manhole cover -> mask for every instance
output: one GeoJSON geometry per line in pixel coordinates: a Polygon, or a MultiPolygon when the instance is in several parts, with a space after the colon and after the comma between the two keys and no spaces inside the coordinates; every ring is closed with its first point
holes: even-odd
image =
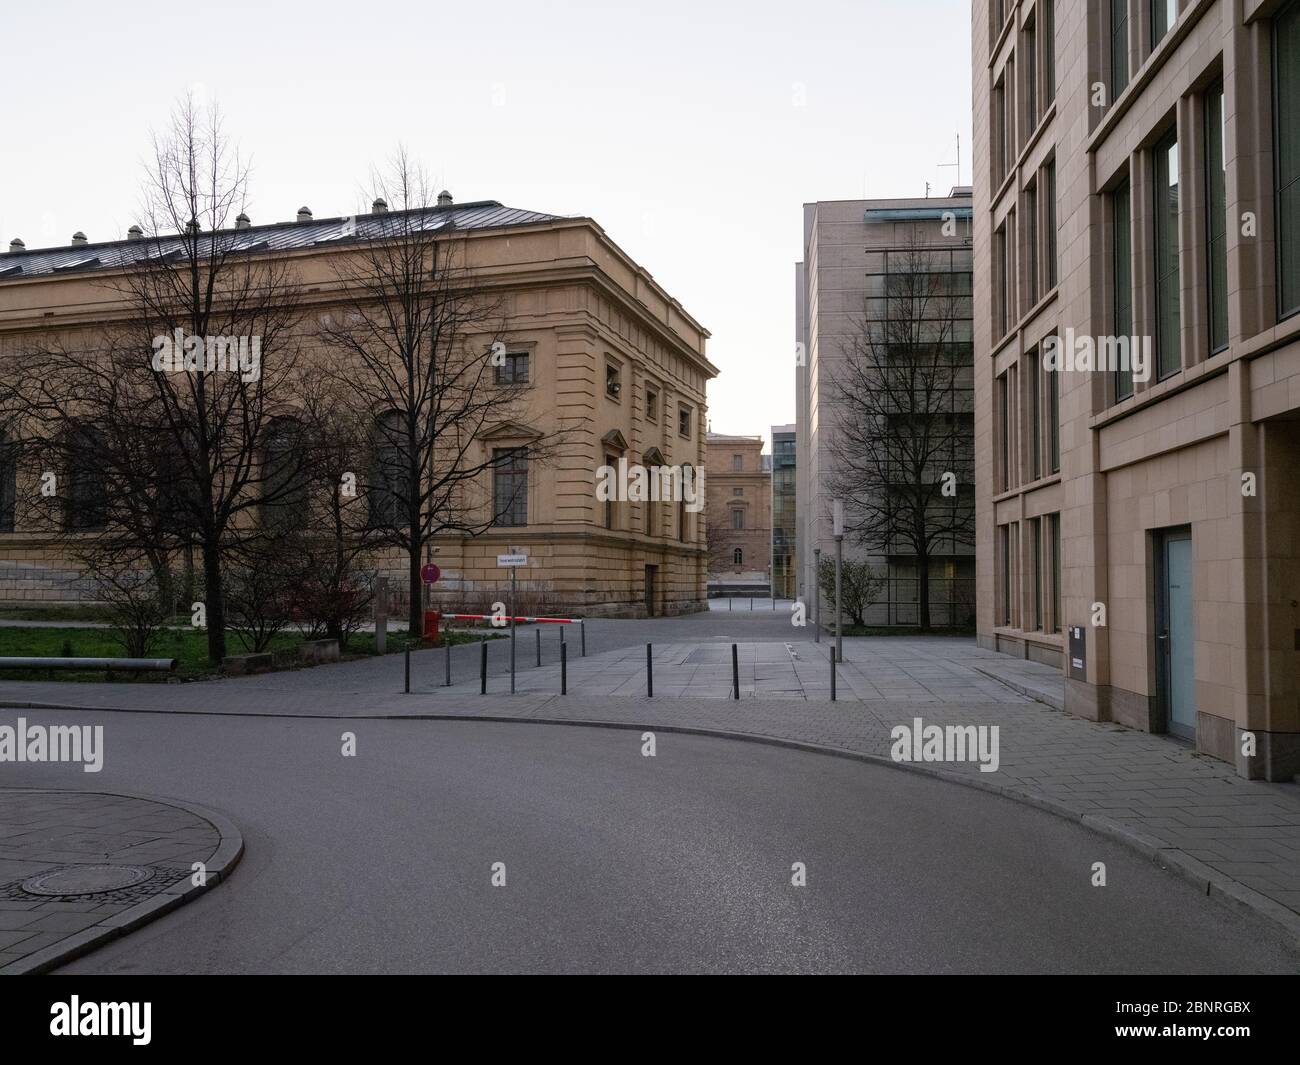
{"type": "Polygon", "coordinates": [[[151,869],[135,866],[113,865],[80,865],[64,867],[32,877],[22,882],[21,889],[27,893],[45,896],[60,896],[104,893],[131,887],[150,878],[154,874],[151,869]]]}

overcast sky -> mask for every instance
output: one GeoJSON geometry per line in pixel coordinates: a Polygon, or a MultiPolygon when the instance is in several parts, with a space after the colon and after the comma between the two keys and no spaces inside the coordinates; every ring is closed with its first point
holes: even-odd
{"type": "Polygon", "coordinates": [[[167,0],[0,0],[8,98],[0,116],[0,239],[23,238],[29,248],[66,244],[77,229],[94,241],[121,238],[132,221],[151,129],[164,127],[175,100],[189,88],[220,104],[230,133],[254,164],[249,212],[255,223],[290,220],[303,204],[321,218],[362,210],[366,174],[401,142],[458,201],[485,199],[556,214],[591,216],[712,333],[708,353],[722,373],[709,387],[710,420],[714,431],[767,435],[771,424],[793,421],[793,263],[801,257],[801,204],[809,200],[924,195],[926,181],[941,195],[955,182],[956,135],[962,135],[962,180],[970,183],[970,4],[956,0],[656,0],[497,0],[490,4],[393,0],[375,4],[231,0],[208,5],[167,0]]]}

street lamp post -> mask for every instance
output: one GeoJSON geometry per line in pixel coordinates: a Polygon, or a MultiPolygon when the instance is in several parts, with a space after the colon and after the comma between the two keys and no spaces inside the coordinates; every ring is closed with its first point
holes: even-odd
{"type": "Polygon", "coordinates": [[[815,642],[820,643],[820,597],[819,593],[820,579],[820,557],[821,551],[820,547],[814,547],[814,575],[813,598],[814,624],[814,636],[815,642]]]}
{"type": "Polygon", "coordinates": [[[833,504],[833,532],[836,546],[835,579],[836,639],[835,657],[838,662],[843,662],[842,647],[842,555],[843,533],[843,501],[837,498],[833,504]]]}

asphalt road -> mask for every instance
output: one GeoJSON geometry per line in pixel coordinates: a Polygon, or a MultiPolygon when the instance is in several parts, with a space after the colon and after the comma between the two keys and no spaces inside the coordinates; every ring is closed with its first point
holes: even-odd
{"type": "MultiPolygon", "coordinates": [[[[899,771],[757,744],[661,733],[655,758],[643,757],[637,731],[462,722],[242,718],[119,713],[76,715],[76,722],[105,724],[106,766],[94,777],[70,766],[0,765],[0,785],[131,791],[186,798],[228,813],[244,832],[247,854],[228,882],[161,920],[66,967],[84,973],[520,971],[1300,972],[1300,957],[1283,947],[1273,927],[1200,895],[1189,884],[1082,828],[1010,801],[899,771]],[[358,757],[340,756],[340,733],[357,732],[358,757]],[[1107,887],[1091,887],[1092,864],[1106,863],[1107,887]],[[807,886],[790,884],[795,861],[806,864],[807,886]],[[491,886],[495,862],[505,863],[506,886],[491,886]]],[[[65,724],[69,714],[31,712],[30,720],[65,724]]]]}

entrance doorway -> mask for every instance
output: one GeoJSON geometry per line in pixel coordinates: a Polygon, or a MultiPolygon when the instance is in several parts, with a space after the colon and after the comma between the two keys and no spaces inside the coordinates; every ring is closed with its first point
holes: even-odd
{"type": "Polygon", "coordinates": [[[1190,527],[1158,532],[1155,543],[1156,575],[1156,614],[1155,657],[1157,669],[1157,694],[1167,731],[1183,738],[1194,739],[1196,723],[1193,604],[1192,585],[1192,541],[1190,527]]]}

